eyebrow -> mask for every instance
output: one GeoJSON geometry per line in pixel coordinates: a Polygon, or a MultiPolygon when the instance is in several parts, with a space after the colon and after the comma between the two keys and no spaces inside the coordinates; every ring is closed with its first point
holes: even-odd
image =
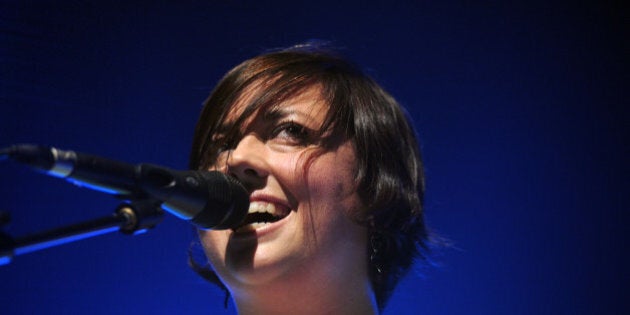
{"type": "MultiPolygon", "coordinates": [[[[287,106],[275,105],[265,111],[262,114],[261,118],[263,122],[268,123],[272,123],[276,121],[280,120],[286,117],[293,115],[306,119],[310,121],[314,118],[310,116],[310,115],[295,109],[290,106],[288,108],[287,106]]],[[[240,128],[237,128],[237,123],[240,119],[235,120],[237,121],[225,121],[217,125],[215,129],[212,133],[213,135],[226,136],[236,129],[238,130],[237,133],[240,133],[240,128]]]]}
{"type": "Polygon", "coordinates": [[[290,110],[286,110],[288,109],[278,106],[273,106],[275,107],[271,108],[265,112],[264,111],[263,118],[266,121],[272,121],[280,119],[289,115],[295,112],[296,111],[290,110]]]}
{"type": "Polygon", "coordinates": [[[294,109],[290,107],[289,108],[281,106],[275,106],[265,112],[262,117],[264,121],[273,121],[281,119],[285,117],[293,115],[300,116],[307,119],[311,120],[314,118],[309,115],[301,111],[294,109]]]}

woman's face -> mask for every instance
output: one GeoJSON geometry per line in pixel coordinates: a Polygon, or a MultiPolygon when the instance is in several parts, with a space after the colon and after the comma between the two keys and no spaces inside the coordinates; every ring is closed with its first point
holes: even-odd
{"type": "MultiPolygon", "coordinates": [[[[339,145],[323,151],[318,145],[317,133],[325,118],[329,106],[321,99],[318,87],[313,87],[279,104],[274,105],[263,113],[257,111],[239,127],[241,136],[224,151],[220,153],[216,165],[211,168],[227,172],[241,180],[250,192],[249,224],[233,230],[208,230],[199,232],[205,252],[217,273],[225,284],[234,289],[278,282],[305,281],[311,279],[324,279],[328,276],[340,276],[349,271],[367,270],[366,264],[367,230],[350,219],[349,213],[359,210],[362,206],[355,189],[354,177],[356,166],[355,152],[351,141],[338,139],[339,145]]],[[[255,94],[255,90],[244,95],[230,110],[223,127],[227,128],[231,122],[235,121],[255,94]]],[[[219,140],[223,135],[215,133],[214,140],[219,140]]]]}

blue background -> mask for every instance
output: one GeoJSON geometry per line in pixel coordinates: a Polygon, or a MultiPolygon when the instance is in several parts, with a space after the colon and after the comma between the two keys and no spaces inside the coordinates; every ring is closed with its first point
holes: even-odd
{"type": "MultiPolygon", "coordinates": [[[[354,4],[339,1],[299,4],[247,1],[145,1],[1,1],[0,14],[0,146],[26,142],[56,146],[134,163],[149,162],[184,170],[195,122],[203,100],[224,72],[236,64],[267,49],[292,45],[313,38],[329,40],[364,68],[409,109],[420,135],[428,179],[426,214],[430,226],[453,244],[436,252],[433,266],[419,265],[400,285],[385,314],[628,314],[628,176],[628,13],[618,5],[542,3],[515,4],[498,1],[449,1],[354,4]]],[[[196,276],[186,265],[186,251],[193,235],[190,225],[168,214],[162,224],[146,234],[133,237],[114,233],[18,257],[10,265],[0,267],[0,314],[233,314],[235,308],[222,309],[222,293],[196,276]]],[[[17,236],[111,214],[119,202],[110,196],[74,186],[10,162],[0,163],[0,209],[11,212],[13,219],[4,231],[17,236]]]]}

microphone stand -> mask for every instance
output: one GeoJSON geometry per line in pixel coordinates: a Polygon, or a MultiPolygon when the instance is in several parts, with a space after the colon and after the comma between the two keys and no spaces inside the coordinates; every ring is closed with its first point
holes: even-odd
{"type": "MultiPolygon", "coordinates": [[[[0,265],[10,264],[14,256],[28,253],[63,244],[120,230],[121,233],[134,235],[142,233],[156,226],[162,220],[163,212],[160,207],[160,202],[147,198],[120,204],[112,215],[86,221],[33,234],[18,238],[14,238],[0,230],[0,265]]],[[[7,214],[0,219],[0,226],[10,221],[7,214]]]]}

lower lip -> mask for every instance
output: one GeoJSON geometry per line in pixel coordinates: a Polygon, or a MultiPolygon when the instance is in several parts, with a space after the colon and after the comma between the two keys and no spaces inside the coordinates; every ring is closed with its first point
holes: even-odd
{"type": "Polygon", "coordinates": [[[287,216],[280,220],[263,226],[259,228],[255,229],[247,228],[243,230],[239,231],[240,230],[233,231],[232,235],[235,239],[248,238],[253,238],[260,239],[265,236],[271,234],[281,228],[288,220],[294,214],[291,211],[287,216]]]}

